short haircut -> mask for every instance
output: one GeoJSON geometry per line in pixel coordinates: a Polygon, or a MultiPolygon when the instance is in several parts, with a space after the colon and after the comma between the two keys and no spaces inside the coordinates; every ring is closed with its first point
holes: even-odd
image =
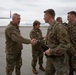
{"type": "Polygon", "coordinates": [[[21,16],[17,13],[15,13],[12,15],[12,19],[13,18],[17,16],[21,16]]]}
{"type": "Polygon", "coordinates": [[[59,19],[63,19],[61,17],[57,17],[56,20],[57,22],[59,19]]]}
{"type": "Polygon", "coordinates": [[[40,24],[42,24],[37,20],[36,19],[33,23],[33,26],[40,24]]]}
{"type": "Polygon", "coordinates": [[[55,16],[55,11],[52,9],[48,9],[43,12],[49,14],[52,16],[53,19],[55,16]]]}
{"type": "Polygon", "coordinates": [[[76,18],[76,11],[71,11],[67,13],[70,14],[75,15],[76,18]]]}

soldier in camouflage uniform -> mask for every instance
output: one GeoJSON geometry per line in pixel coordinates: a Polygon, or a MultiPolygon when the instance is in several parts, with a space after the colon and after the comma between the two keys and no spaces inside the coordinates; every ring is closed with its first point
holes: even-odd
{"type": "Polygon", "coordinates": [[[69,40],[69,36],[67,31],[65,27],[63,26],[65,25],[60,24],[62,23],[57,22],[54,20],[55,16],[55,11],[53,9],[49,9],[45,11],[44,12],[44,19],[47,24],[48,22],[50,26],[48,28],[46,39],[47,44],[49,48],[49,49],[44,52],[50,57],[47,57],[46,67],[45,71],[45,75],[55,75],[56,72],[56,75],[67,75],[68,68],[66,62],[64,61],[65,59],[65,55],[67,50],[69,50],[70,46],[71,46],[69,40]]]}
{"type": "MultiPolygon", "coordinates": [[[[76,12],[75,11],[71,11],[69,12],[68,13],[67,17],[68,23],[67,27],[68,29],[68,33],[69,31],[71,43],[73,47],[75,50],[76,52],[76,12]]],[[[72,54],[75,54],[73,53],[69,55],[69,64],[70,68],[69,71],[70,69],[69,75],[74,75],[74,70],[76,73],[76,56],[72,54]]]]}
{"type": "Polygon", "coordinates": [[[56,20],[57,22],[62,23],[63,23],[62,18],[63,17],[57,17],[56,20]]]}
{"type": "Polygon", "coordinates": [[[13,70],[14,72],[14,68],[15,66],[15,71],[16,75],[20,75],[20,69],[22,65],[22,62],[21,53],[22,55],[21,51],[23,48],[22,43],[26,44],[30,44],[30,43],[34,45],[36,42],[36,40],[35,39],[31,40],[23,38],[20,33],[19,26],[18,26],[20,22],[20,15],[16,13],[14,13],[12,17],[12,20],[6,28],[5,31],[6,45],[6,66],[7,64],[6,69],[6,75],[12,75],[13,70]]]}
{"type": "MultiPolygon", "coordinates": [[[[32,69],[33,73],[37,74],[38,73],[36,69],[37,60],[39,60],[39,70],[40,68],[43,72],[45,70],[42,65],[43,63],[43,51],[41,47],[41,44],[39,43],[35,44],[37,45],[32,45],[32,54],[33,60],[32,58],[32,63],[33,71],[32,69]]],[[[33,22],[33,28],[30,33],[30,38],[33,39],[34,38],[38,40],[42,40],[43,38],[42,33],[40,29],[40,22],[36,20],[33,22]]]]}

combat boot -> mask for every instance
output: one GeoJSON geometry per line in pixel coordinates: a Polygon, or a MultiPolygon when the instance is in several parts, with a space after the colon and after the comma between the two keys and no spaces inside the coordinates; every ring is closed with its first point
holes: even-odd
{"type": "Polygon", "coordinates": [[[15,71],[16,75],[21,75],[20,68],[16,68],[15,71]]]}
{"type": "Polygon", "coordinates": [[[39,69],[43,71],[45,71],[44,67],[41,65],[40,65],[39,69]]]}
{"type": "Polygon", "coordinates": [[[21,74],[17,74],[15,75],[19,75],[21,74]]]}
{"type": "Polygon", "coordinates": [[[35,67],[32,69],[32,70],[34,74],[38,74],[38,73],[35,67]]]}
{"type": "Polygon", "coordinates": [[[6,71],[6,75],[12,75],[12,72],[8,70],[6,71]]]}

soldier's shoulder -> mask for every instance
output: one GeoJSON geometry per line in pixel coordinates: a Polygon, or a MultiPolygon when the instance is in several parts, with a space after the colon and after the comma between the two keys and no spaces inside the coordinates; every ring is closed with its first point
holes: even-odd
{"type": "Polygon", "coordinates": [[[12,27],[14,26],[9,23],[6,27],[6,29],[7,29],[14,28],[12,27]]]}
{"type": "Polygon", "coordinates": [[[35,29],[31,29],[30,32],[33,32],[34,30],[35,29]]]}
{"type": "Polygon", "coordinates": [[[5,32],[6,31],[14,30],[15,29],[13,25],[9,24],[6,26],[5,32]]]}
{"type": "Polygon", "coordinates": [[[56,22],[54,26],[57,30],[58,29],[63,26],[62,25],[62,24],[58,22],[56,22]]]}
{"type": "Polygon", "coordinates": [[[30,35],[34,33],[35,32],[33,28],[30,32],[30,35]]]}
{"type": "Polygon", "coordinates": [[[58,30],[62,30],[66,31],[67,29],[67,27],[60,23],[56,23],[56,27],[55,28],[58,32],[58,30]]]}
{"type": "Polygon", "coordinates": [[[10,24],[8,24],[5,29],[5,30],[9,30],[10,28],[10,24]]]}

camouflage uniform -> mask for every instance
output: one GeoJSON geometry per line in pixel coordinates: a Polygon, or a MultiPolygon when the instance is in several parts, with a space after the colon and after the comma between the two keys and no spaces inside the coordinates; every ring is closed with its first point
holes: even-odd
{"type": "Polygon", "coordinates": [[[10,22],[10,24],[6,27],[5,31],[6,45],[6,66],[7,64],[6,69],[6,74],[8,75],[12,75],[12,73],[14,69],[15,66],[15,69],[16,75],[20,75],[20,69],[22,65],[21,51],[23,48],[22,43],[29,44],[30,42],[30,40],[29,39],[25,39],[21,36],[20,32],[19,27],[18,27],[10,22]]]}
{"type": "MultiPolygon", "coordinates": [[[[75,50],[76,51],[76,20],[73,24],[69,23],[68,22],[67,28],[68,26],[68,31],[70,35],[70,37],[71,43],[73,47],[75,50]]],[[[75,52],[72,52],[71,56],[70,54],[69,57],[69,63],[71,73],[73,71],[75,71],[76,73],[76,55],[74,54],[75,52]]]]}
{"type": "MultiPolygon", "coordinates": [[[[41,44],[39,43],[35,44],[37,45],[32,45],[32,58],[33,56],[32,63],[32,67],[35,67],[37,63],[38,58],[39,60],[39,65],[42,65],[43,63],[43,51],[41,47],[41,44]]],[[[37,29],[33,28],[30,33],[30,38],[33,39],[34,38],[38,40],[42,40],[43,38],[42,33],[40,29],[37,29]]]]}
{"type": "Polygon", "coordinates": [[[55,75],[55,73],[58,75],[66,75],[68,70],[67,63],[66,64],[67,60],[65,63],[65,56],[66,52],[70,47],[69,36],[65,27],[61,24],[59,24],[59,23],[54,21],[48,28],[46,39],[46,40],[48,47],[52,49],[52,52],[50,57],[47,57],[46,68],[45,75],[55,75]]]}

